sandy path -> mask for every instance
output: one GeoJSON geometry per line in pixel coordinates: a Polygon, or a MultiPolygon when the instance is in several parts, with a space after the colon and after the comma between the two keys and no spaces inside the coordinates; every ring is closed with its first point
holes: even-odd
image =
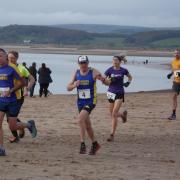
{"type": "MultiPolygon", "coordinates": [[[[127,124],[120,123],[117,131],[117,135],[114,143],[107,143],[106,139],[109,134],[109,129],[110,123],[106,99],[106,95],[99,95],[99,99],[97,107],[92,116],[93,123],[96,135],[102,146],[97,156],[93,157],[86,155],[78,155],[79,145],[79,141],[77,119],[77,112],[75,108],[75,96],[60,95],[52,96],[47,99],[27,99],[21,114],[21,119],[25,120],[32,118],[36,120],[39,132],[37,139],[32,140],[27,131],[26,136],[19,144],[9,144],[7,140],[8,133],[6,121],[4,122],[5,136],[5,145],[7,150],[8,156],[0,159],[0,179],[3,180],[64,180],[157,180],[180,180],[180,107],[178,110],[178,120],[173,122],[166,121],[166,118],[169,114],[170,110],[169,99],[169,93],[137,93],[135,94],[128,94],[126,98],[126,103],[124,107],[129,110],[129,119],[127,124]]],[[[91,143],[87,141],[88,147],[91,143]]]]}

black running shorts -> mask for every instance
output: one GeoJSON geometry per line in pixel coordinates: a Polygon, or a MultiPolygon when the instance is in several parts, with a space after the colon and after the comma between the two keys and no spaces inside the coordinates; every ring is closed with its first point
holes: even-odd
{"type": "Polygon", "coordinates": [[[179,95],[180,93],[180,83],[174,82],[173,81],[173,86],[172,87],[173,91],[179,95]]]}
{"type": "Polygon", "coordinates": [[[88,104],[90,105],[80,106],[78,107],[79,113],[83,110],[87,111],[90,115],[93,109],[94,109],[96,105],[94,104],[88,104]]]}
{"type": "Polygon", "coordinates": [[[108,99],[109,103],[114,103],[116,100],[121,99],[122,99],[124,103],[125,99],[124,94],[120,93],[117,93],[115,99],[114,100],[110,99],[108,99]]]}

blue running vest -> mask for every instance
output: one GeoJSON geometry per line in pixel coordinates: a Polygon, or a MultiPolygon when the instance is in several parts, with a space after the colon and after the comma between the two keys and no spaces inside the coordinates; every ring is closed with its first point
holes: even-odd
{"type": "Polygon", "coordinates": [[[77,87],[77,92],[78,98],[77,103],[78,107],[83,107],[87,105],[92,104],[96,105],[97,101],[96,83],[96,82],[93,77],[93,70],[94,69],[90,68],[88,74],[84,76],[85,75],[81,75],[80,70],[77,70],[76,77],[76,81],[80,80],[80,85],[81,86],[77,87]]]}

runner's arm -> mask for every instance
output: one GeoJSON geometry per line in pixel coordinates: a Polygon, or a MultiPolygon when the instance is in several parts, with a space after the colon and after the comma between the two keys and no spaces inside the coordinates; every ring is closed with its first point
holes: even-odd
{"type": "Polygon", "coordinates": [[[14,85],[14,87],[10,89],[9,93],[11,94],[11,93],[16,91],[24,87],[26,84],[25,80],[21,75],[17,67],[16,66],[12,66],[13,70],[13,76],[17,81],[14,85]]]}
{"type": "Polygon", "coordinates": [[[95,80],[99,80],[105,85],[109,85],[110,83],[110,82],[106,77],[102,76],[102,75],[98,70],[94,69],[93,70],[93,76],[95,80]]]}
{"type": "Polygon", "coordinates": [[[173,75],[173,71],[167,75],[167,78],[170,79],[171,79],[171,78],[173,75]]]}
{"type": "Polygon", "coordinates": [[[72,77],[72,79],[68,85],[67,86],[67,91],[72,91],[73,90],[80,85],[80,81],[76,81],[76,73],[78,72],[75,72],[72,77]]]}
{"type": "Polygon", "coordinates": [[[14,87],[10,89],[10,93],[14,92],[24,87],[25,86],[25,82],[24,78],[20,77],[20,79],[15,83],[14,87]]]}
{"type": "Polygon", "coordinates": [[[168,75],[167,73],[167,78],[170,79],[171,79],[172,75],[173,77],[174,72],[172,64],[171,65],[171,71],[168,75]]]}
{"type": "Polygon", "coordinates": [[[129,83],[130,82],[131,82],[133,78],[131,74],[129,72],[127,75],[129,83]]]}
{"type": "Polygon", "coordinates": [[[27,96],[28,94],[28,92],[33,85],[34,85],[35,81],[34,77],[31,75],[29,70],[28,70],[24,67],[22,68],[21,66],[21,74],[24,79],[26,83],[26,86],[24,88],[24,96],[27,96]]]}
{"type": "Polygon", "coordinates": [[[27,88],[28,92],[29,91],[31,87],[35,84],[35,79],[34,78],[30,73],[28,77],[29,82],[27,88]]]}
{"type": "Polygon", "coordinates": [[[128,87],[130,84],[132,80],[133,79],[131,74],[129,73],[127,74],[128,80],[127,82],[123,84],[124,87],[128,87]]]}
{"type": "Polygon", "coordinates": [[[104,84],[107,86],[109,86],[111,83],[112,82],[110,78],[106,76],[105,75],[105,80],[104,84]]]}

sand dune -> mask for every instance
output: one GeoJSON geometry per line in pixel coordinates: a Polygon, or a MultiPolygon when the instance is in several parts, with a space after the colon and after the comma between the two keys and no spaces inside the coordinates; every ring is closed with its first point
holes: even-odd
{"type": "MultiPolygon", "coordinates": [[[[115,141],[114,143],[107,143],[105,139],[109,136],[110,122],[106,99],[105,95],[98,95],[99,102],[96,109],[92,115],[92,120],[97,139],[101,142],[102,147],[97,156],[93,157],[86,155],[78,155],[79,145],[79,130],[77,122],[77,111],[75,107],[75,102],[76,96],[60,95],[51,96],[47,99],[38,97],[33,99],[27,98],[21,113],[21,119],[24,121],[30,119],[36,119],[38,130],[38,138],[32,139],[27,131],[26,136],[19,144],[10,144],[7,140],[10,133],[7,127],[7,123],[4,120],[5,145],[8,155],[7,157],[0,158],[0,180],[80,180],[173,180],[180,180],[180,108],[178,108],[178,120],[170,123],[167,119],[171,109],[170,104],[170,96],[168,92],[149,93],[134,93],[126,95],[126,103],[123,108],[129,110],[129,116],[127,124],[122,124],[120,120],[115,141]]],[[[91,142],[87,141],[89,148],[91,142]]]]}

